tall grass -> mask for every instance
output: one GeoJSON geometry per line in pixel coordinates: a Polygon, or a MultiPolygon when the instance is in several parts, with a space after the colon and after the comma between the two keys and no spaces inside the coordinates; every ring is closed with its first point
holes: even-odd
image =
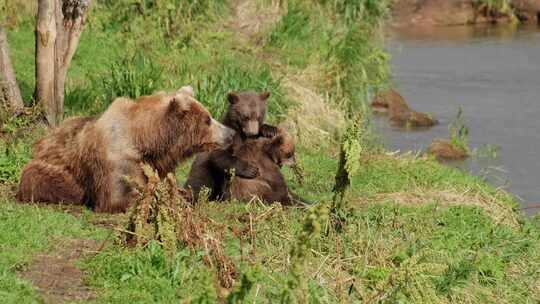
{"type": "Polygon", "coordinates": [[[137,54],[132,57],[126,58],[117,63],[115,63],[111,66],[110,73],[102,78],[102,86],[104,90],[104,100],[111,101],[118,97],[123,96],[133,98],[151,94],[158,90],[161,84],[163,69],[141,54],[137,54]]]}
{"type": "Polygon", "coordinates": [[[351,25],[359,22],[370,24],[379,24],[386,18],[389,12],[390,0],[318,0],[318,2],[323,4],[332,9],[333,12],[336,16],[344,19],[346,23],[351,25]]]}
{"type": "MultiPolygon", "coordinates": [[[[126,96],[134,98],[161,90],[173,90],[188,84],[195,88],[196,98],[206,106],[215,117],[221,117],[227,105],[225,97],[228,92],[240,90],[270,91],[269,116],[272,121],[276,121],[284,116],[290,103],[285,97],[281,85],[281,81],[272,75],[269,65],[248,54],[236,50],[233,38],[217,31],[212,26],[227,10],[226,1],[171,1],[105,1],[97,3],[91,23],[96,28],[118,39],[117,43],[124,46],[120,56],[116,56],[113,61],[106,65],[102,65],[101,71],[90,75],[85,75],[86,82],[69,86],[66,95],[66,109],[72,113],[83,114],[96,114],[102,112],[113,99],[119,96],[126,96]]],[[[80,48],[86,49],[86,43],[94,41],[94,33],[88,32],[89,36],[83,36],[80,48]]]]}
{"type": "Polygon", "coordinates": [[[100,75],[88,75],[89,79],[85,84],[73,87],[66,88],[65,105],[68,113],[79,114],[97,114],[105,110],[110,103],[118,97],[122,97],[137,98],[145,95],[149,95],[159,90],[163,84],[162,77],[162,68],[143,55],[139,53],[133,56],[128,56],[110,65],[110,69],[108,73],[104,72],[100,75]]]}
{"type": "Polygon", "coordinates": [[[265,91],[271,92],[271,97],[268,104],[268,110],[271,121],[277,121],[284,118],[291,101],[285,97],[283,90],[280,86],[280,81],[273,78],[269,68],[264,66],[254,70],[233,61],[229,61],[220,66],[214,73],[210,73],[202,71],[196,75],[192,75],[192,81],[186,81],[195,85],[197,99],[207,106],[211,113],[217,117],[222,117],[228,106],[225,97],[228,92],[244,90],[248,89],[260,92],[265,91]]]}
{"type": "Polygon", "coordinates": [[[342,102],[347,112],[351,113],[361,110],[363,104],[369,102],[370,94],[387,85],[389,81],[390,75],[388,64],[389,58],[387,54],[378,43],[373,41],[374,34],[375,29],[356,26],[349,29],[344,36],[333,45],[329,54],[333,60],[333,64],[329,72],[332,76],[328,89],[335,94],[335,97],[342,102]]]}
{"type": "Polygon", "coordinates": [[[19,0],[4,0],[0,2],[0,25],[6,26],[9,29],[15,28],[21,24],[33,21],[33,19],[37,12],[37,1],[19,0]]]}
{"type": "Polygon", "coordinates": [[[473,0],[473,4],[477,7],[481,7],[483,6],[487,8],[490,11],[498,12],[503,13],[510,13],[512,12],[512,8],[511,6],[512,0],[473,0]]]}

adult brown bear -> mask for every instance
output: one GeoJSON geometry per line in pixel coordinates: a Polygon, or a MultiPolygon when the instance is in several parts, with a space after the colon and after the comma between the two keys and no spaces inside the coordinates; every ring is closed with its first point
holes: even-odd
{"type": "Polygon", "coordinates": [[[139,166],[140,162],[147,162],[157,170],[161,177],[173,171],[179,163],[195,153],[212,150],[218,147],[230,145],[235,132],[214,120],[209,113],[193,96],[193,89],[189,86],[172,93],[160,93],[135,100],[124,98],[117,98],[100,117],[86,118],[76,118],[68,120],[34,145],[33,158],[23,169],[17,199],[22,201],[83,203],[99,212],[122,212],[127,208],[136,193],[123,180],[125,175],[137,182],[144,182],[144,177],[139,166]]]}
{"type": "Polygon", "coordinates": [[[222,193],[223,186],[231,170],[235,170],[235,175],[244,178],[253,178],[259,175],[257,166],[237,157],[234,151],[238,148],[243,145],[248,138],[267,137],[274,137],[277,133],[277,128],[264,123],[267,107],[267,103],[270,93],[268,92],[258,93],[251,91],[236,93],[229,93],[227,97],[229,104],[228,109],[222,121],[224,125],[237,131],[232,144],[228,149],[217,149],[211,152],[198,154],[194,162],[185,185],[188,190],[192,192],[195,202],[198,198],[199,192],[204,188],[210,189],[210,200],[219,200],[222,193]]]}

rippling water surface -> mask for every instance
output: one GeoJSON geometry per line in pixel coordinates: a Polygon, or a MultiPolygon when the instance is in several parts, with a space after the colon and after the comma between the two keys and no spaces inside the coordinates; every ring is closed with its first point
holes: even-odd
{"type": "MultiPolygon", "coordinates": [[[[469,140],[471,148],[485,149],[485,145],[497,146],[499,150],[495,159],[488,157],[474,157],[462,163],[451,164],[485,177],[491,182],[508,190],[521,200],[524,208],[540,204],[540,31],[537,27],[516,29],[499,28],[453,27],[429,31],[414,29],[407,31],[393,32],[387,46],[392,56],[392,63],[396,86],[412,108],[418,111],[432,113],[438,118],[441,124],[426,131],[403,131],[390,127],[385,117],[375,119],[376,128],[382,133],[383,140],[390,149],[403,151],[410,150],[416,151],[426,149],[434,137],[448,137],[448,125],[456,116],[459,106],[463,108],[465,120],[470,132],[469,140]]],[[[540,210],[532,208],[526,210],[530,213],[540,210]]]]}

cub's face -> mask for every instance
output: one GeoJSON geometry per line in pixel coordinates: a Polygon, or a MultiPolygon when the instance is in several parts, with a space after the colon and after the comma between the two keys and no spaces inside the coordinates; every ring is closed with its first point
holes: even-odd
{"type": "Polygon", "coordinates": [[[270,95],[270,92],[264,92],[259,94],[254,92],[245,92],[237,93],[231,92],[227,97],[230,104],[228,115],[230,121],[233,125],[235,129],[241,132],[247,137],[257,136],[265,119],[267,105],[267,101],[270,95]]]}
{"type": "Polygon", "coordinates": [[[270,158],[280,167],[284,165],[287,166],[292,167],[296,164],[295,157],[295,144],[293,138],[287,133],[281,130],[280,130],[279,134],[274,137],[275,138],[270,139],[266,145],[265,149],[270,158]]]}
{"type": "Polygon", "coordinates": [[[234,130],[225,126],[212,118],[208,110],[193,97],[193,89],[189,86],[182,88],[176,92],[174,97],[170,102],[169,108],[176,112],[173,119],[181,120],[184,131],[182,135],[193,148],[194,152],[208,151],[220,147],[225,147],[231,144],[235,134],[234,130]]]}

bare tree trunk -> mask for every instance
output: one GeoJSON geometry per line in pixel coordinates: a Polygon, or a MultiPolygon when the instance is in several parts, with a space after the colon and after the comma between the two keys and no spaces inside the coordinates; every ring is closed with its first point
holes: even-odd
{"type": "Polygon", "coordinates": [[[9,54],[9,48],[6,34],[0,25],[0,101],[6,101],[11,111],[17,114],[22,111],[24,106],[22,98],[15,76],[9,54]]]}
{"type": "Polygon", "coordinates": [[[56,30],[55,5],[56,0],[40,0],[38,3],[38,10],[36,32],[36,99],[39,105],[43,107],[46,120],[51,125],[55,125],[58,121],[58,114],[55,96],[55,44],[57,31],[56,30]]]}
{"type": "Polygon", "coordinates": [[[69,66],[77,48],[84,25],[86,13],[91,1],[92,0],[39,0],[38,11],[38,29],[36,33],[36,67],[40,67],[40,59],[43,59],[43,65],[41,69],[36,68],[36,79],[38,84],[40,78],[47,87],[46,89],[40,88],[40,84],[36,86],[36,94],[38,101],[45,106],[46,119],[50,125],[56,125],[62,118],[64,110],[64,91],[66,78],[69,66]],[[52,58],[46,43],[40,50],[37,45],[42,42],[44,34],[46,39],[53,37],[52,47],[53,51],[52,58]],[[41,28],[46,28],[46,31],[40,29],[40,24],[44,24],[41,28]],[[48,82],[51,76],[52,73],[52,83],[48,82]]]}

